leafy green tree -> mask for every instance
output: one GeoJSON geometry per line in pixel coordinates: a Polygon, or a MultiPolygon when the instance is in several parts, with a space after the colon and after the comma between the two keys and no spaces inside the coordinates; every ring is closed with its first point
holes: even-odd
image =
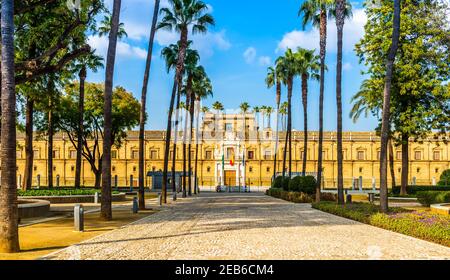
{"type": "Polygon", "coordinates": [[[176,91],[181,91],[182,80],[183,76],[186,53],[188,46],[188,42],[189,30],[191,29],[193,34],[198,33],[207,33],[207,27],[215,24],[213,17],[207,13],[208,9],[207,5],[201,1],[195,0],[169,0],[170,8],[161,8],[162,18],[156,29],[162,29],[172,31],[174,30],[180,33],[180,44],[175,76],[174,85],[172,91],[169,109],[166,136],[163,177],[162,196],[162,202],[167,204],[167,181],[168,163],[172,126],[172,116],[174,107],[176,91]]]}
{"type": "MultiPolygon", "coordinates": [[[[450,61],[448,40],[449,28],[446,14],[449,9],[447,4],[442,1],[426,1],[404,0],[401,4],[401,24],[399,32],[399,46],[393,66],[391,83],[389,121],[392,138],[398,145],[402,145],[402,193],[406,193],[406,188],[408,181],[408,147],[411,138],[417,140],[429,136],[430,132],[436,132],[435,137],[449,130],[449,117],[448,102],[450,94],[446,82],[450,79],[449,70],[450,61]]],[[[365,27],[366,34],[356,46],[356,50],[361,62],[365,64],[368,69],[366,73],[369,77],[363,84],[359,93],[354,97],[355,105],[354,109],[357,114],[370,113],[378,117],[381,126],[382,120],[380,113],[384,105],[382,101],[386,78],[386,58],[390,49],[392,32],[394,8],[393,3],[389,1],[383,1],[378,5],[365,5],[369,20],[365,27]]]]}
{"type": "MultiPolygon", "coordinates": [[[[86,83],[85,95],[84,122],[82,136],[83,156],[90,165],[91,169],[95,176],[95,187],[99,188],[101,184],[103,157],[104,153],[100,147],[101,143],[104,138],[103,126],[104,122],[103,84],[86,83]]],[[[132,93],[128,92],[123,87],[116,87],[113,92],[112,97],[112,128],[111,133],[112,143],[110,145],[120,147],[127,135],[127,131],[132,129],[139,123],[140,105],[138,101],[134,98],[132,93]]],[[[57,128],[66,133],[74,148],[78,150],[78,125],[79,83],[77,82],[66,86],[65,93],[61,99],[61,109],[63,113],[60,117],[57,128]]]]}

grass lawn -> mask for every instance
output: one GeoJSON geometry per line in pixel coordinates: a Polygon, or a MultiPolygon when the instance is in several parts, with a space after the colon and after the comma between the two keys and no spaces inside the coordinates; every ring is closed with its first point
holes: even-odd
{"type": "Polygon", "coordinates": [[[21,252],[14,254],[4,254],[0,253],[0,260],[32,260],[43,256],[55,251],[83,241],[121,227],[155,213],[153,210],[141,211],[137,214],[132,214],[130,209],[113,209],[113,221],[100,221],[98,212],[85,215],[85,232],[75,232],[73,229],[73,218],[64,218],[56,220],[19,228],[19,232],[21,252]]]}
{"type": "Polygon", "coordinates": [[[440,244],[450,247],[450,216],[436,214],[426,210],[399,208],[401,207],[390,208],[389,214],[384,214],[379,212],[379,206],[366,203],[357,203],[347,204],[343,206],[338,205],[334,202],[321,202],[312,204],[313,208],[339,216],[354,220],[371,225],[403,234],[440,244]]]}

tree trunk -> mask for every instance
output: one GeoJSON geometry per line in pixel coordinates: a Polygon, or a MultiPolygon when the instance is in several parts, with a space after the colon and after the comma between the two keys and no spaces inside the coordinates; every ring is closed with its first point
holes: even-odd
{"type": "Polygon", "coordinates": [[[24,179],[22,189],[25,190],[30,190],[32,186],[33,176],[33,162],[34,158],[33,145],[33,123],[34,105],[34,101],[31,97],[27,97],[26,102],[25,138],[25,154],[26,160],[25,164],[24,179]]]}
{"type": "Polygon", "coordinates": [[[409,139],[408,135],[404,134],[403,136],[402,134],[402,158],[401,179],[401,188],[400,195],[407,195],[407,190],[409,170],[409,139]]]}
{"type": "Polygon", "coordinates": [[[1,4],[1,40],[2,44],[1,49],[1,79],[2,83],[1,94],[2,121],[1,124],[1,169],[2,171],[0,193],[0,253],[12,253],[20,251],[18,231],[18,214],[16,160],[16,104],[14,60],[15,56],[14,51],[14,21],[13,17],[14,5],[14,0],[3,0],[1,4]]]}
{"type": "Polygon", "coordinates": [[[279,115],[281,96],[281,84],[277,79],[276,92],[276,106],[277,104],[276,113],[276,126],[275,145],[274,151],[273,176],[273,180],[275,180],[277,176],[276,177],[277,171],[277,157],[278,153],[279,135],[279,115]]]}
{"type": "Polygon", "coordinates": [[[83,144],[84,122],[84,109],[85,87],[85,82],[87,74],[86,71],[86,66],[83,66],[79,73],[80,85],[79,107],[78,124],[78,129],[77,133],[78,137],[77,142],[76,168],[75,175],[75,188],[77,189],[81,187],[81,181],[82,159],[83,144]]]}
{"type": "Polygon", "coordinates": [[[380,167],[380,208],[383,213],[388,213],[388,197],[387,174],[387,156],[389,135],[390,123],[390,110],[391,88],[394,64],[399,42],[400,26],[400,0],[394,0],[394,12],[393,27],[392,42],[386,62],[386,72],[384,92],[381,137],[380,167]]]}
{"type": "Polygon", "coordinates": [[[145,176],[146,178],[145,169],[145,132],[146,110],[147,91],[150,73],[152,58],[154,38],[155,37],[156,27],[158,17],[160,0],[155,0],[154,12],[153,17],[149,41],[146,61],[146,65],[144,74],[144,78],[141,97],[140,125],[139,138],[139,209],[144,210],[145,208],[145,176]]]}
{"type": "Polygon", "coordinates": [[[173,147],[172,164],[172,182],[173,200],[177,200],[177,194],[178,190],[176,188],[176,162],[178,134],[180,104],[181,95],[179,91],[177,95],[176,108],[175,124],[174,143],[173,147]]]}
{"type": "Polygon", "coordinates": [[[188,116],[188,110],[189,98],[187,93],[186,100],[185,117],[184,121],[183,140],[183,145],[182,143],[183,151],[182,153],[183,157],[183,178],[182,183],[183,195],[182,193],[183,198],[187,197],[187,184],[186,179],[187,175],[186,168],[186,159],[187,161],[186,154],[186,146],[187,136],[188,116]]]}
{"type": "Polygon", "coordinates": [[[345,203],[344,198],[343,173],[342,134],[342,67],[342,52],[344,19],[345,17],[344,13],[346,4],[344,0],[336,0],[336,15],[337,37],[337,46],[338,50],[337,57],[336,89],[337,115],[337,148],[338,170],[337,169],[338,177],[338,203],[342,205],[345,203]]]}
{"type": "Polygon", "coordinates": [[[196,104],[196,108],[195,112],[196,116],[195,138],[195,147],[196,145],[195,151],[195,155],[194,174],[194,194],[198,194],[198,187],[199,189],[198,182],[198,161],[199,141],[199,124],[200,104],[200,100],[197,100],[196,104]]]}
{"type": "Polygon", "coordinates": [[[113,143],[112,140],[112,101],[113,81],[116,51],[118,30],[120,21],[119,20],[120,16],[121,0],[114,0],[113,11],[111,25],[111,30],[109,36],[109,43],[107,56],[104,98],[104,132],[103,147],[102,180],[101,211],[101,217],[105,220],[112,220],[112,207],[111,203],[112,199],[111,194],[111,148],[113,143]]]}
{"type": "Polygon", "coordinates": [[[326,47],[327,29],[327,13],[325,9],[322,9],[320,16],[320,59],[321,63],[320,76],[320,82],[319,105],[319,132],[318,155],[317,182],[316,195],[315,201],[320,202],[321,191],[322,185],[322,180],[323,148],[323,130],[324,132],[323,123],[323,114],[324,92],[325,70],[326,47]]]}
{"type": "Polygon", "coordinates": [[[390,164],[391,182],[392,180],[391,185],[392,189],[394,189],[396,186],[395,172],[394,159],[394,151],[393,147],[392,140],[389,140],[389,144],[388,142],[389,148],[389,160],[390,164]]]}
{"type": "Polygon", "coordinates": [[[307,111],[307,90],[308,92],[307,75],[305,74],[303,75],[302,76],[302,99],[304,115],[304,152],[303,159],[302,176],[306,176],[307,155],[308,151],[308,132],[307,111]]]}
{"type": "Polygon", "coordinates": [[[189,132],[188,153],[189,151],[188,158],[188,176],[189,180],[188,185],[188,195],[192,197],[192,163],[191,165],[192,159],[191,151],[192,141],[192,132],[193,126],[194,104],[195,106],[194,97],[192,93],[191,92],[190,108],[189,106],[190,112],[190,119],[189,132]]]}
{"type": "Polygon", "coordinates": [[[176,69],[176,75],[172,92],[170,104],[169,109],[169,113],[167,126],[166,137],[165,156],[164,161],[163,182],[161,195],[162,197],[163,203],[167,203],[167,189],[168,167],[168,159],[169,155],[171,134],[172,126],[172,116],[174,107],[175,99],[175,94],[178,86],[182,84],[182,77],[184,68],[184,64],[187,47],[188,41],[188,30],[184,28],[181,33],[180,45],[178,59],[176,69]]]}
{"type": "Polygon", "coordinates": [[[94,172],[93,170],[95,178],[94,187],[95,189],[99,189],[101,184],[101,175],[102,177],[101,169],[95,171],[94,172]]]}
{"type": "Polygon", "coordinates": [[[292,178],[292,100],[293,82],[293,78],[291,77],[288,83],[288,126],[289,142],[288,140],[289,148],[289,162],[288,166],[289,170],[289,178],[292,178]]]}
{"type": "MultiPolygon", "coordinates": [[[[47,153],[48,159],[47,176],[48,188],[53,188],[53,136],[54,132],[53,125],[53,115],[52,106],[52,102],[50,99],[49,106],[50,104],[48,115],[48,136],[47,153]]],[[[53,93],[48,93],[51,94],[53,93]]]]}

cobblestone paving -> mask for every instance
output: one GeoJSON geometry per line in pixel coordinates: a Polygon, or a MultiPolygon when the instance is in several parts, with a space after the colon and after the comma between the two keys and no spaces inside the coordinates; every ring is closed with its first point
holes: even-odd
{"type": "Polygon", "coordinates": [[[184,199],[165,207],[162,211],[130,225],[47,256],[46,259],[114,259],[153,260],[180,259],[212,260],[243,259],[257,260],[284,259],[450,259],[450,248],[431,243],[356,222],[312,209],[309,204],[293,204],[256,193],[248,194],[222,194],[204,193],[199,197],[184,199]]]}

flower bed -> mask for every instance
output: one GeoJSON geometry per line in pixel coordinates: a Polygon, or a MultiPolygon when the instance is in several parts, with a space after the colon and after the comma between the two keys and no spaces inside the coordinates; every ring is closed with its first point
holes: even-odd
{"type": "Polygon", "coordinates": [[[425,240],[441,244],[450,247],[450,217],[445,216],[425,211],[411,211],[401,208],[389,208],[389,214],[380,213],[378,206],[366,203],[358,203],[348,204],[343,206],[328,202],[312,203],[313,208],[339,216],[347,218],[378,227],[425,240]]]}

